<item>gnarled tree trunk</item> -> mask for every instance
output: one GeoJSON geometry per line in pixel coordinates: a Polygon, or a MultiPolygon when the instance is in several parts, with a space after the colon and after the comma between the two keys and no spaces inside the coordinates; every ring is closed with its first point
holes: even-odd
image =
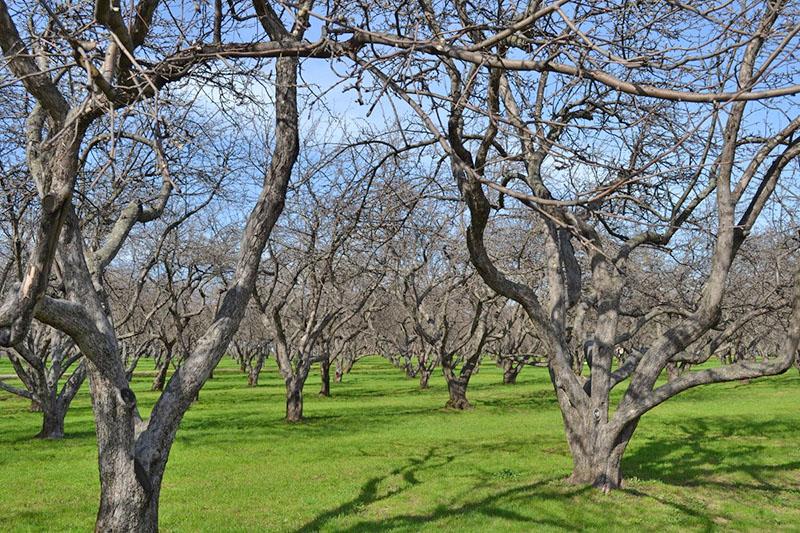
{"type": "Polygon", "coordinates": [[[607,492],[621,487],[623,480],[620,461],[638,423],[638,419],[619,429],[609,424],[603,425],[595,425],[592,420],[581,420],[577,416],[570,420],[564,416],[567,438],[573,459],[573,471],[568,479],[571,483],[594,486],[607,492]]]}
{"type": "Polygon", "coordinates": [[[449,399],[445,406],[448,408],[462,410],[471,409],[472,407],[467,399],[466,394],[468,380],[460,378],[447,379],[449,399]]]}

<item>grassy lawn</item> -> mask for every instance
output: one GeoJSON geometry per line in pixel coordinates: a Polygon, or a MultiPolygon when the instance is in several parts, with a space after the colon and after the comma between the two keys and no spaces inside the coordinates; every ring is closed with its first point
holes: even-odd
{"type": "MultiPolygon", "coordinates": [[[[622,464],[627,488],[608,495],[563,483],[571,465],[554,397],[544,369],[524,369],[516,386],[502,386],[499,370],[487,364],[470,386],[469,396],[476,408],[468,413],[442,410],[447,397],[443,378],[437,374],[427,392],[382,360],[375,358],[358,363],[342,384],[333,384],[333,399],[317,398],[318,375],[310,376],[306,392],[306,423],[291,426],[283,422],[283,388],[273,364],[266,365],[258,389],[246,388],[246,378],[226,359],[186,416],[171,454],[161,497],[161,528],[166,531],[274,530],[285,531],[512,531],[589,529],[598,530],[800,530],[800,378],[796,372],[746,385],[731,384],[691,391],[657,408],[643,419],[622,464]]],[[[0,531],[91,530],[98,496],[95,440],[88,394],[85,385],[66,420],[67,439],[58,443],[30,439],[39,429],[40,415],[28,412],[28,402],[0,392],[0,531]]],[[[145,412],[157,397],[148,391],[150,378],[141,375],[133,384],[145,412]]],[[[0,360],[0,375],[12,373],[7,361],[0,360]]]]}

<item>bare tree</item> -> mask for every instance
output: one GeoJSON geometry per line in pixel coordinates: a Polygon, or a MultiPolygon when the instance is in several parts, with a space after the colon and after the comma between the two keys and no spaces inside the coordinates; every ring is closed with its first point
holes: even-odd
{"type": "Polygon", "coordinates": [[[28,399],[32,401],[32,409],[43,412],[42,429],[35,437],[45,439],[59,439],[64,437],[64,421],[69,407],[86,376],[86,366],[81,360],[81,353],[75,349],[75,343],[61,332],[35,322],[30,329],[26,338],[12,349],[3,354],[9,359],[24,388],[15,387],[0,380],[0,389],[28,399]]]}
{"type": "MultiPolygon", "coordinates": [[[[308,21],[308,4],[298,9],[289,30],[270,7],[255,1],[256,16],[273,43],[250,47],[211,41],[212,56],[206,56],[202,46],[162,48],[153,34],[159,2],[143,0],[125,14],[106,0],[98,0],[88,17],[83,4],[59,13],[47,8],[50,25],[23,39],[14,20],[20,14],[11,12],[5,2],[0,2],[0,42],[10,73],[37,103],[29,117],[29,171],[37,187],[42,209],[34,247],[27,261],[22,283],[0,311],[3,345],[14,345],[24,337],[32,316],[70,335],[86,358],[97,428],[101,493],[97,530],[156,531],[159,491],[170,448],[182,417],[226,349],[241,320],[254,285],[262,251],[283,205],[285,192],[298,152],[297,77],[298,57],[285,55],[275,61],[275,126],[272,156],[263,174],[263,187],[244,227],[237,264],[228,289],[221,294],[211,323],[165,388],[147,421],[140,420],[119,351],[118,339],[102,287],[102,274],[126,241],[132,227],[159,216],[173,187],[157,136],[149,145],[159,161],[164,193],[154,205],[137,201],[121,213],[98,249],[86,248],[81,226],[83,215],[73,208],[72,196],[80,163],[80,148],[92,122],[143,101],[155,102],[162,87],[190,75],[191,67],[225,57],[275,57],[300,42],[308,21]],[[52,265],[57,255],[64,297],[46,296],[52,265]],[[55,40],[69,52],[46,56],[64,61],[60,64],[45,64],[44,54],[31,54],[30,45],[43,49],[55,40]],[[68,101],[62,90],[69,72],[86,85],[68,101]],[[147,60],[136,58],[136,51],[150,39],[151,48],[147,60]]],[[[197,21],[185,20],[186,30],[202,43],[209,25],[196,13],[197,21]]]]}
{"type": "MultiPolygon", "coordinates": [[[[313,171],[298,189],[302,196],[292,196],[293,203],[300,198],[302,203],[293,210],[293,216],[287,219],[285,230],[274,237],[270,249],[273,256],[273,272],[269,290],[256,299],[266,326],[274,332],[276,361],[286,386],[286,421],[297,422],[303,419],[303,389],[312,365],[318,362],[323,363],[323,374],[330,369],[330,354],[324,349],[328,346],[322,341],[325,332],[332,336],[362,313],[383,276],[381,272],[371,272],[370,268],[376,260],[376,251],[358,246],[356,232],[357,226],[366,208],[371,182],[333,183],[328,190],[319,190],[324,187],[313,171]]],[[[329,386],[322,392],[329,392],[329,386]]]]}
{"type": "Polygon", "coordinates": [[[471,260],[486,284],[498,293],[521,304],[548,352],[548,363],[574,461],[572,480],[609,490],[621,485],[621,457],[643,414],[673,396],[694,386],[782,373],[792,365],[800,338],[800,296],[792,296],[792,309],[778,354],[760,362],[741,361],[719,368],[689,372],[663,386],[656,382],[664,367],[719,323],[731,269],[747,236],[759,230],[758,222],[765,210],[782,210],[774,195],[779,182],[789,186],[800,144],[795,139],[800,119],[775,107],[783,97],[782,109],[794,109],[795,80],[796,14],[784,1],[738,6],[724,3],[700,10],[689,4],[658,4],[636,11],[628,4],[608,10],[576,5],[531,3],[522,15],[512,8],[485,9],[467,0],[438,3],[423,2],[416,20],[397,27],[397,37],[380,34],[385,44],[408,49],[402,60],[387,56],[359,62],[367,72],[404,102],[438,140],[471,216],[465,239],[471,260]],[[634,321],[620,321],[626,301],[627,269],[647,250],[660,251],[676,262],[702,258],[693,274],[702,280],[689,302],[671,302],[670,309],[652,309],[634,321]],[[490,253],[486,243],[495,236],[496,216],[508,197],[537,215],[544,240],[544,274],[540,280],[523,280],[490,253]],[[649,320],[670,313],[679,318],[618,368],[613,367],[617,346],[630,340],[649,320]],[[432,90],[426,83],[431,66],[427,54],[438,56],[445,90],[432,90]],[[687,42],[675,30],[693,24],[704,29],[701,38],[687,42]],[[629,385],[612,415],[611,392],[623,382],[629,385]],[[579,374],[584,356],[589,364],[590,376],[579,374]],[[757,129],[747,117],[766,116],[757,129]],[[518,59],[519,47],[536,57],[518,59]],[[446,124],[439,126],[442,109],[447,108],[446,124]],[[415,32],[413,51],[405,32],[415,32]],[[418,66],[412,73],[400,64],[418,66]]]}

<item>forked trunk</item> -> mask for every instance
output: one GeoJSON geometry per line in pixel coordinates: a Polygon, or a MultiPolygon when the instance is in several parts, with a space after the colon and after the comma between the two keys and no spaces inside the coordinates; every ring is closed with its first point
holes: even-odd
{"type": "Polygon", "coordinates": [[[256,387],[258,384],[259,377],[265,361],[266,355],[262,353],[258,355],[255,365],[250,366],[248,370],[248,386],[252,387],[256,387]]]}
{"type": "Polygon", "coordinates": [[[631,423],[620,431],[614,432],[608,428],[594,427],[590,424],[582,424],[573,422],[567,429],[567,435],[573,459],[573,471],[567,481],[576,484],[589,485],[607,492],[622,487],[623,480],[621,468],[621,463],[624,452],[636,426],[636,422],[631,423]]]}
{"type": "Polygon", "coordinates": [[[301,380],[296,376],[286,380],[286,416],[285,418],[287,422],[300,422],[303,418],[303,380],[301,380]]]}
{"type": "Polygon", "coordinates": [[[327,357],[321,361],[321,389],[319,395],[326,397],[331,397],[330,386],[330,359],[327,357]]]}
{"type": "Polygon", "coordinates": [[[432,371],[422,368],[421,367],[419,371],[420,381],[420,389],[425,390],[429,388],[429,382],[432,372],[432,371]]]}
{"type": "Polygon", "coordinates": [[[466,394],[468,380],[460,378],[447,379],[449,398],[446,407],[451,409],[462,410],[471,409],[472,407],[467,399],[466,394]]]}

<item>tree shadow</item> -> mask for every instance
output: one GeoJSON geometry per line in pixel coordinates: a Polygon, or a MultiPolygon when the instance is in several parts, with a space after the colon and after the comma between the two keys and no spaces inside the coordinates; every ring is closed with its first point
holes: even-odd
{"type": "MultiPolygon", "coordinates": [[[[479,513],[484,515],[527,524],[547,525],[568,529],[571,525],[563,521],[551,519],[536,519],[502,508],[500,504],[514,498],[527,498],[533,495],[542,496],[541,488],[553,482],[553,478],[547,479],[497,492],[478,500],[458,504],[459,499],[472,493],[476,490],[486,488],[492,477],[486,476],[470,487],[460,489],[464,494],[454,496],[451,502],[438,505],[430,512],[418,514],[402,514],[383,519],[365,520],[340,531],[367,532],[404,527],[414,529],[426,523],[470,513],[479,513]]],[[[444,468],[456,459],[456,455],[439,453],[437,448],[430,448],[424,456],[417,458],[411,458],[403,465],[383,475],[372,477],[362,485],[358,494],[350,500],[334,508],[321,513],[295,531],[299,533],[308,533],[320,530],[340,517],[357,515],[368,506],[387,500],[411,489],[421,483],[418,476],[421,472],[444,468]],[[403,480],[403,485],[381,492],[380,488],[382,483],[397,475],[403,480]]],[[[590,490],[589,488],[576,488],[571,495],[575,495],[590,490]]],[[[568,498],[562,492],[558,492],[557,498],[568,498]]],[[[557,497],[554,490],[553,497],[557,497]]]]}
{"type": "Polygon", "coordinates": [[[641,480],[658,481],[682,487],[717,487],[723,489],[737,489],[767,491],[773,493],[800,492],[800,487],[775,482],[776,475],[800,469],[800,461],[790,461],[777,464],[768,464],[763,457],[765,452],[775,446],[758,443],[758,438],[767,437],[774,438],[785,433],[790,440],[800,432],[800,420],[775,419],[764,421],[755,421],[748,417],[738,418],[705,417],[675,424],[673,435],[648,440],[634,447],[623,459],[623,473],[630,473],[641,480]],[[745,474],[751,481],[740,481],[734,478],[745,474]]]}

